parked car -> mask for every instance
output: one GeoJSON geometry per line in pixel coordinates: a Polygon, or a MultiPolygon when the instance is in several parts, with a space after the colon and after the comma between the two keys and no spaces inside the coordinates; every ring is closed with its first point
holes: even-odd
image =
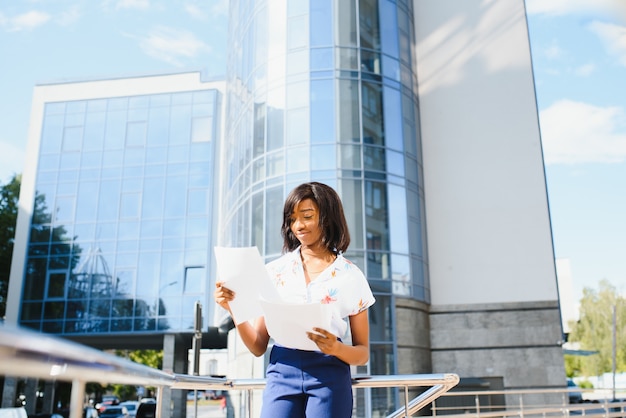
{"type": "Polygon", "coordinates": [[[581,392],[579,387],[572,379],[568,378],[567,381],[568,394],[569,398],[569,403],[582,403],[583,401],[582,392],[581,392]]]}
{"type": "Polygon", "coordinates": [[[100,413],[99,418],[129,418],[129,414],[125,406],[116,405],[107,407],[104,411],[100,413]]]}
{"type": "Polygon", "coordinates": [[[147,402],[145,403],[141,402],[137,410],[136,417],[137,418],[155,418],[156,416],[156,402],[151,403],[147,402]]]}
{"type": "Polygon", "coordinates": [[[121,406],[127,407],[126,408],[129,416],[131,417],[135,417],[136,415],[137,409],[140,403],[141,402],[135,401],[125,401],[118,404],[121,406]]]}

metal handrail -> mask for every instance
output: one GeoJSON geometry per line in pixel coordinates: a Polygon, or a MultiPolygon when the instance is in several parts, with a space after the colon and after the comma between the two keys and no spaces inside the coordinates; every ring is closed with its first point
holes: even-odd
{"type": "MultiPolygon", "coordinates": [[[[70,406],[70,418],[82,418],[85,383],[92,382],[152,386],[157,387],[157,417],[161,416],[163,406],[161,392],[163,388],[182,389],[247,390],[264,389],[266,379],[233,379],[170,373],[139,364],[62,338],[4,324],[0,326],[0,375],[57,380],[72,382],[70,406]]],[[[411,415],[449,390],[459,382],[459,375],[451,374],[427,374],[376,376],[355,376],[352,380],[354,388],[388,387],[404,387],[405,399],[404,407],[390,414],[387,418],[395,418],[411,415]],[[429,387],[412,400],[408,400],[408,390],[412,387],[429,387]]]]}

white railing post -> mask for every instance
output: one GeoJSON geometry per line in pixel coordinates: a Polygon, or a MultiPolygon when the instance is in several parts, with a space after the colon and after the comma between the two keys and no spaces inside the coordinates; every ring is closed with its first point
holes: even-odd
{"type": "Polygon", "coordinates": [[[70,418],[82,418],[83,416],[84,403],[85,389],[85,382],[77,379],[72,380],[72,385],[70,399],[70,418]]]}

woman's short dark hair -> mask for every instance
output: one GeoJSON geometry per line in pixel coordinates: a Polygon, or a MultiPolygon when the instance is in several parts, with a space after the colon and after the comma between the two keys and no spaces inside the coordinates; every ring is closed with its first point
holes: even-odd
{"type": "Polygon", "coordinates": [[[281,232],[284,240],[283,251],[293,251],[301,244],[291,230],[291,217],[296,206],[305,199],[311,199],[317,205],[319,213],[319,225],[322,230],[322,242],[327,249],[334,253],[345,252],[349,246],[350,240],[350,236],[342,205],[341,199],[333,188],[325,184],[317,182],[310,182],[299,185],[291,191],[285,201],[283,213],[283,221],[281,232]]]}

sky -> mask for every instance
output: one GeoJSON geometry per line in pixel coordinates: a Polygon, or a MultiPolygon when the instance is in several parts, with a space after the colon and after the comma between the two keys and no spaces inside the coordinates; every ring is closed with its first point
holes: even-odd
{"type": "MultiPolygon", "coordinates": [[[[626,7],[623,0],[526,0],[530,40],[546,175],[555,257],[569,260],[574,296],[579,300],[583,287],[597,289],[600,280],[606,280],[626,295],[626,7]]],[[[21,173],[24,162],[33,86],[43,83],[95,79],[181,71],[202,71],[207,78],[222,78],[225,73],[228,0],[9,0],[0,2],[0,184],[6,184],[14,173],[21,173]]]]}

